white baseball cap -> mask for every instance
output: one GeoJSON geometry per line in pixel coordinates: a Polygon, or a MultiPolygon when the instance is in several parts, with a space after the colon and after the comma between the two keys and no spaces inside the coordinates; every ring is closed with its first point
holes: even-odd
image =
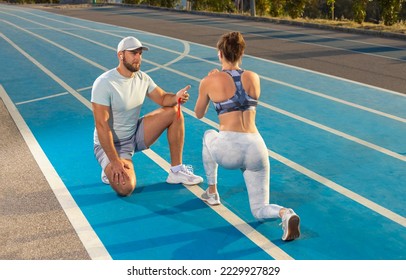
{"type": "Polygon", "coordinates": [[[117,47],[117,52],[128,50],[133,50],[137,49],[142,48],[142,50],[149,50],[149,48],[148,47],[144,47],[139,40],[134,37],[130,36],[122,39],[119,43],[117,47]]]}

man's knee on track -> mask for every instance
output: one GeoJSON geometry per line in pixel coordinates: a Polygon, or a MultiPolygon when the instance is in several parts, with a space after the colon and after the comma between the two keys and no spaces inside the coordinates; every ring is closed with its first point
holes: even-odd
{"type": "Polygon", "coordinates": [[[135,183],[133,184],[129,183],[123,184],[119,183],[121,184],[116,184],[116,186],[113,186],[114,189],[118,195],[123,197],[130,196],[133,192],[135,188],[135,183]]]}

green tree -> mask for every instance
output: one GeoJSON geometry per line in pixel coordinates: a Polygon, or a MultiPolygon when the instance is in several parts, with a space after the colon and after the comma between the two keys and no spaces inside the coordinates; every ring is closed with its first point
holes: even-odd
{"type": "Polygon", "coordinates": [[[327,0],[327,4],[330,8],[331,18],[333,21],[335,18],[334,12],[335,8],[335,0],[327,0]]]}
{"type": "Polygon", "coordinates": [[[139,4],[143,1],[141,0],[123,0],[122,2],[125,4],[139,4]]]}
{"type": "Polygon", "coordinates": [[[318,18],[323,18],[323,17],[325,14],[327,5],[325,4],[325,0],[323,4],[322,5],[322,0],[308,0],[308,2],[305,7],[304,12],[304,17],[313,18],[311,19],[318,18]],[[323,5],[324,3],[324,7],[323,5]]]}
{"type": "Polygon", "coordinates": [[[203,10],[215,12],[230,12],[235,11],[235,9],[234,0],[225,0],[221,1],[215,0],[191,0],[192,8],[192,10],[203,10]]]}
{"type": "Polygon", "coordinates": [[[270,15],[274,17],[278,17],[283,15],[284,14],[284,10],[286,2],[286,0],[270,0],[270,15]]]}
{"type": "Polygon", "coordinates": [[[354,0],[353,3],[352,7],[353,11],[353,18],[357,23],[361,23],[364,22],[366,15],[366,9],[368,2],[372,1],[370,0],[354,0]]]}
{"type": "Polygon", "coordinates": [[[382,19],[385,25],[390,26],[394,24],[398,21],[398,17],[400,12],[402,9],[402,4],[406,1],[402,0],[378,0],[379,4],[380,11],[382,19]]]}
{"type": "Polygon", "coordinates": [[[268,15],[270,10],[270,0],[255,0],[256,7],[256,11],[258,15],[263,16],[268,15]]]}
{"type": "Polygon", "coordinates": [[[304,12],[305,7],[308,2],[308,0],[286,0],[285,10],[290,17],[294,19],[300,17],[302,17],[304,12]]]}

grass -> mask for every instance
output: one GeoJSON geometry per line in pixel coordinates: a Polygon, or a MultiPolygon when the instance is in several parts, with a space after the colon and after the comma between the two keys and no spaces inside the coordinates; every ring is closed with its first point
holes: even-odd
{"type": "MultiPolygon", "coordinates": [[[[274,18],[267,16],[258,18],[268,18],[272,20],[279,21],[294,21],[300,23],[308,23],[320,25],[326,25],[334,27],[342,28],[371,30],[381,32],[389,32],[402,34],[406,34],[406,22],[404,21],[399,22],[391,26],[386,26],[382,23],[376,24],[377,23],[364,22],[360,24],[353,21],[344,19],[345,20],[314,19],[302,18],[292,19],[289,17],[284,17],[274,18]]],[[[54,8],[64,9],[69,8],[80,8],[92,6],[92,4],[70,4],[66,5],[61,4],[57,5],[53,5],[54,8]]],[[[249,16],[249,13],[245,13],[242,15],[249,16]]]]}
{"type": "Polygon", "coordinates": [[[387,26],[382,23],[376,24],[374,23],[364,22],[360,24],[353,21],[347,20],[337,20],[315,19],[294,19],[297,21],[302,22],[306,22],[324,25],[328,25],[333,26],[345,28],[351,28],[371,30],[386,32],[390,32],[397,33],[406,34],[406,22],[402,21],[395,24],[391,26],[387,26]]]}

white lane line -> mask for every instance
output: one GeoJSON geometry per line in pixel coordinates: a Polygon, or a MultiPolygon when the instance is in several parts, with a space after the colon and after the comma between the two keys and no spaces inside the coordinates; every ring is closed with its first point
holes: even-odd
{"type": "Polygon", "coordinates": [[[24,101],[18,102],[15,103],[16,106],[29,103],[35,102],[48,99],[54,98],[70,94],[68,92],[64,92],[62,93],[56,94],[43,97],[39,98],[32,99],[24,101]]]}
{"type": "MultiPolygon", "coordinates": [[[[267,253],[275,259],[292,259],[291,257],[261,234],[247,224],[235,215],[229,210],[224,207],[220,213],[224,214],[223,218],[229,222],[237,223],[235,224],[231,224],[244,234],[249,233],[247,237],[251,240],[267,253]],[[242,225],[241,223],[245,223],[247,225],[242,225]]],[[[1,36],[36,66],[46,73],[46,74],[63,87],[71,94],[81,102],[89,109],[91,110],[91,102],[85,99],[53,73],[20,48],[17,45],[0,32],[0,36],[1,36]]],[[[53,174],[59,181],[59,185],[62,184],[63,191],[70,196],[70,194],[57,174],[53,174]]],[[[154,155],[155,160],[159,156],[150,149],[150,150],[143,152],[148,156],[154,155]]],[[[160,166],[168,167],[169,163],[159,158],[160,166]]],[[[75,203],[71,208],[83,215],[83,214],[75,203]]],[[[83,236],[82,242],[88,242],[92,240],[87,238],[89,236],[83,236]]],[[[195,191],[195,194],[205,191],[196,185],[194,189],[200,188],[199,192],[195,191]]],[[[88,229],[87,233],[96,235],[93,230],[88,229]]],[[[44,153],[44,156],[51,168],[53,167],[44,153]]],[[[74,227],[76,231],[82,229],[74,227]]],[[[64,209],[65,204],[64,200],[62,206],[64,209]]],[[[37,144],[39,149],[43,152],[37,142],[37,144]]],[[[89,244],[84,244],[87,249],[89,244]]],[[[45,168],[42,172],[48,172],[45,168]]],[[[50,182],[54,184],[56,182],[52,181],[50,182]]],[[[18,111],[14,106],[14,110],[18,111]]],[[[71,198],[73,202],[74,203],[73,197],[71,198]]],[[[41,161],[39,165],[43,164],[41,161]]],[[[90,247],[91,250],[94,247],[90,247]]]]}
{"type": "MultiPolygon", "coordinates": [[[[38,98],[36,98],[19,102],[16,102],[15,105],[20,105],[35,102],[43,100],[50,99],[61,96],[69,94],[68,92],[63,92],[61,93],[55,94],[42,97],[38,98]]],[[[81,92],[92,88],[92,86],[88,87],[87,87],[80,89],[78,89],[77,92],[81,92]]]]}
{"type": "Polygon", "coordinates": [[[348,134],[321,124],[310,120],[292,113],[264,103],[260,101],[259,102],[261,105],[269,109],[297,120],[307,124],[328,132],[344,138],[351,141],[382,153],[392,157],[406,162],[406,156],[400,154],[372,143],[369,142],[348,134]]]}
{"type": "MultiPolygon", "coordinates": [[[[84,57],[68,49],[61,45],[49,40],[42,36],[32,32],[24,28],[18,26],[5,20],[0,20],[21,30],[30,34],[45,41],[58,47],[79,58],[104,71],[107,71],[108,69],[100,65],[95,62],[84,57]]],[[[150,63],[156,66],[156,67],[147,71],[150,72],[158,70],[162,68],[166,68],[172,64],[178,62],[184,58],[189,56],[190,48],[189,43],[185,41],[181,41],[184,46],[184,50],[182,53],[164,48],[163,47],[150,44],[148,46],[174,53],[178,55],[175,59],[166,63],[162,65],[155,63],[150,63]]],[[[47,29],[54,30],[61,33],[87,41],[95,45],[99,45],[101,47],[112,50],[116,51],[116,48],[98,42],[82,36],[43,24],[34,21],[18,16],[14,16],[26,21],[42,26],[47,29]]],[[[121,38],[123,37],[118,35],[104,31],[102,33],[110,35],[116,37],[121,38]]],[[[149,62],[148,60],[144,59],[144,61],[149,62]]]]}
{"type": "Polygon", "coordinates": [[[75,52],[65,47],[46,38],[42,36],[23,28],[5,20],[1,20],[4,22],[33,36],[43,40],[48,43],[57,47],[78,58],[97,68],[101,69],[104,71],[110,70],[109,69],[75,52]]]}
{"type": "MultiPolygon", "coordinates": [[[[324,129],[331,133],[338,133],[339,136],[344,137],[352,141],[358,141],[360,145],[365,145],[368,147],[387,154],[392,156],[392,152],[383,148],[373,144],[354,137],[341,132],[339,132],[331,128],[326,127],[288,112],[282,110],[269,105],[266,106],[273,110],[277,109],[280,113],[285,114],[296,119],[303,121],[311,125],[317,125],[320,129],[324,129]]],[[[386,211],[382,211],[379,207],[375,207],[377,212],[386,217],[395,217],[390,219],[395,221],[395,222],[399,223],[399,215],[388,210],[391,214],[387,215],[386,211]]],[[[405,156],[402,156],[394,152],[395,157],[405,162],[405,156]]],[[[323,179],[317,181],[322,183],[328,181],[328,179],[318,175],[317,176],[313,176],[313,178],[319,177],[323,179]]],[[[187,108],[183,107],[182,109],[190,115],[194,116],[194,113],[187,108]]],[[[191,77],[191,76],[175,70],[172,70],[180,75],[191,77]]],[[[287,165],[293,169],[296,163],[289,161],[295,164],[287,165]]],[[[361,198],[357,200],[357,202],[364,205],[361,198]]],[[[194,80],[200,80],[199,78],[193,77],[194,80]]],[[[400,224],[405,223],[401,219],[400,224]]],[[[212,122],[211,124],[214,128],[215,127],[212,122]]],[[[370,203],[365,204],[370,206],[370,203]]],[[[168,68],[169,71],[173,69],[168,68]]],[[[382,209],[386,209],[383,206],[382,209]]],[[[347,188],[346,190],[350,192],[347,188]]],[[[303,170],[305,169],[300,169],[303,170]]]]}
{"type": "MultiPolygon", "coordinates": [[[[389,219],[405,227],[406,227],[406,218],[388,209],[383,207],[376,203],[332,181],[308,169],[303,166],[284,157],[268,149],[268,155],[272,158],[297,171],[302,174],[323,185],[343,195],[356,202],[389,219]]],[[[218,124],[211,121],[205,118],[202,118],[201,121],[213,127],[218,129],[218,124]]],[[[187,108],[182,107],[182,111],[196,118],[194,112],[187,108]]]]}
{"type": "MultiPolygon", "coordinates": [[[[349,106],[385,117],[404,122],[406,122],[406,119],[387,113],[351,102],[325,94],[315,91],[297,86],[281,81],[264,76],[260,76],[262,79],[270,81],[284,86],[289,87],[314,95],[324,98],[349,106]]],[[[271,62],[286,67],[297,69],[306,72],[314,73],[335,79],[340,80],[347,82],[356,84],[389,93],[398,95],[399,96],[406,97],[406,95],[401,93],[376,87],[334,76],[330,75],[285,64],[277,62],[271,62]]],[[[25,11],[25,13],[38,17],[74,26],[78,28],[85,29],[113,36],[122,37],[113,33],[107,32],[104,30],[99,30],[88,27],[84,27],[76,24],[64,22],[62,21],[31,13],[25,11]]],[[[211,61],[190,55],[189,57],[201,61],[211,64],[219,65],[220,64],[211,61]]],[[[53,29],[76,37],[81,37],[75,34],[63,31],[59,29],[48,26],[49,29],[53,29]]],[[[34,23],[42,26],[47,27],[47,26],[28,19],[14,15],[14,16],[34,23]]],[[[179,52],[168,49],[163,48],[159,46],[154,46],[155,48],[159,48],[170,52],[177,53],[179,52]]],[[[270,62],[269,60],[259,59],[265,61],[270,62]]],[[[81,39],[88,40],[86,37],[81,39]]],[[[85,21],[92,22],[87,20],[82,20],[85,21]]],[[[107,24],[103,25],[111,26],[107,24]]]]}
{"type": "MultiPolygon", "coordinates": [[[[329,127],[310,120],[292,113],[288,112],[284,110],[260,101],[259,105],[282,114],[323,130],[359,144],[387,155],[393,157],[402,161],[406,161],[406,156],[400,154],[380,146],[361,139],[359,138],[329,127]]],[[[154,70],[162,68],[193,80],[200,82],[199,78],[192,76],[168,67],[169,65],[178,61],[185,57],[190,50],[189,45],[184,43],[185,49],[183,53],[182,52],[180,56],[164,65],[158,64],[151,61],[145,60],[147,62],[157,67],[154,70]]],[[[78,54],[72,51],[41,36],[22,28],[10,23],[12,25],[26,32],[58,47],[85,61],[89,60],[78,54]]],[[[93,65],[104,71],[108,69],[104,67],[95,63],[91,65],[93,65]]],[[[392,118],[396,120],[406,122],[406,120],[398,117],[393,116],[392,118]]],[[[89,39],[76,35],[74,36],[84,40],[91,41],[89,39]]],[[[356,105],[359,109],[363,109],[358,105],[354,104],[352,106],[356,105]]],[[[295,86],[289,85],[300,90],[302,90],[295,86]]],[[[114,48],[104,45],[106,47],[112,49],[114,48]]],[[[371,109],[370,109],[372,113],[377,113],[371,109]]],[[[55,28],[51,28],[57,31],[59,30],[55,28]]],[[[381,115],[385,114],[381,112],[381,115]]],[[[390,116],[388,113],[386,116],[390,116]]],[[[150,72],[150,70],[146,72],[150,72]]],[[[4,22],[8,23],[7,21],[4,22]]]]}
{"type": "Polygon", "coordinates": [[[63,182],[50,162],[39,144],[17,109],[9,97],[2,85],[0,83],[0,96],[16,124],[38,165],[67,216],[91,258],[95,260],[110,260],[111,257],[98,237],[95,233],[63,182]]]}
{"type": "MultiPolygon", "coordinates": [[[[370,52],[371,53],[360,51],[355,50],[350,47],[346,48],[331,46],[327,44],[321,44],[309,42],[302,40],[282,38],[275,36],[270,35],[268,36],[261,34],[257,34],[259,33],[255,32],[244,32],[245,34],[249,34],[255,36],[266,38],[272,38],[283,41],[293,42],[306,45],[315,46],[320,48],[324,48],[328,49],[337,50],[345,52],[360,54],[368,56],[372,56],[385,59],[392,60],[399,62],[405,62],[405,58],[398,58],[385,55],[378,54],[370,52]]],[[[383,46],[386,47],[402,51],[404,50],[397,47],[387,46],[383,46]]],[[[312,36],[324,38],[333,38],[331,37],[317,35],[312,35],[312,36]]],[[[287,31],[283,31],[283,32],[297,34],[304,35],[306,34],[287,31]]],[[[359,41],[355,41],[344,39],[339,39],[342,41],[350,41],[359,43],[359,41]]],[[[373,44],[369,43],[370,45],[381,46],[381,45],[373,44]]],[[[366,48],[361,46],[358,48],[366,48]]]]}
{"type": "Polygon", "coordinates": [[[333,101],[339,103],[365,111],[384,117],[401,122],[406,123],[406,118],[404,118],[391,114],[374,109],[361,105],[341,99],[332,96],[308,89],[298,86],[281,81],[266,77],[262,76],[261,77],[262,79],[270,81],[274,83],[282,85],[286,87],[288,87],[317,96],[333,101]]]}
{"type": "MultiPolygon", "coordinates": [[[[406,50],[405,48],[401,47],[394,46],[374,43],[367,42],[359,40],[350,39],[339,37],[340,38],[324,35],[314,34],[310,34],[311,37],[316,38],[331,39],[335,41],[339,40],[341,42],[349,42],[364,45],[376,47],[380,47],[389,48],[397,50],[402,51],[406,50]]],[[[256,29],[251,31],[244,31],[245,34],[249,34],[269,38],[273,38],[281,40],[292,41],[300,43],[314,44],[314,45],[322,47],[329,47],[324,44],[320,44],[298,40],[292,39],[280,38],[276,35],[277,36],[268,35],[270,36],[262,35],[258,35],[256,29]]],[[[308,38],[309,34],[296,31],[276,29],[274,28],[270,28],[269,25],[265,27],[265,26],[256,25],[254,26],[249,26],[262,30],[271,31],[275,31],[279,33],[285,33],[304,36],[308,38]]],[[[349,51],[351,51],[368,55],[374,55],[385,58],[391,59],[400,60],[404,61],[404,59],[399,59],[382,55],[378,55],[371,53],[362,52],[350,49],[349,51]]],[[[241,20],[235,21],[230,24],[247,28],[247,25],[243,19],[244,24],[237,23],[241,20]]],[[[227,24],[229,19],[221,19],[217,18],[216,20],[221,24],[227,24]]],[[[209,16],[201,15],[204,18],[212,18],[209,16]]],[[[223,28],[210,27],[223,30],[225,29],[223,28]]],[[[342,48],[342,50],[348,51],[348,48],[342,48]]],[[[178,18],[177,16],[173,16],[173,18],[178,18]]],[[[191,16],[194,18],[196,17],[193,15],[191,16]]],[[[276,25],[271,22],[268,23],[276,25]]],[[[297,30],[301,28],[296,27],[297,30]]],[[[155,13],[159,15],[159,12],[155,13]]],[[[289,27],[286,24],[285,27],[289,27]]]]}
{"type": "MultiPolygon", "coordinates": [[[[276,260],[292,260],[293,258],[256,230],[249,225],[243,220],[226,207],[223,205],[214,206],[207,205],[209,207],[229,223],[233,226],[265,252],[276,260]]],[[[150,149],[148,150],[142,151],[163,169],[168,171],[171,165],[155,152],[150,149]]],[[[187,189],[200,199],[200,198],[204,191],[201,187],[197,185],[191,186],[185,186],[187,189]]]]}
{"type": "Polygon", "coordinates": [[[364,197],[334,182],[308,169],[303,166],[292,161],[268,149],[269,156],[290,167],[333,190],[362,205],[383,216],[405,227],[406,227],[406,218],[364,197]]]}
{"type": "MultiPolygon", "coordinates": [[[[259,75],[260,78],[271,82],[277,84],[297,90],[303,92],[330,100],[339,103],[378,115],[384,117],[395,120],[401,122],[406,123],[406,118],[404,118],[391,114],[374,109],[361,105],[345,100],[312,90],[278,80],[265,76],[259,75]]],[[[376,87],[348,80],[343,79],[325,74],[316,72],[312,72],[316,74],[325,76],[329,78],[339,79],[349,83],[355,83],[361,86],[363,86],[401,96],[406,98],[406,94],[399,93],[376,87]]],[[[221,66],[219,63],[201,58],[195,56],[189,55],[190,58],[220,67],[221,66]]],[[[289,67],[298,69],[303,71],[304,69],[287,65],[280,63],[272,62],[273,63],[281,65],[285,67],[287,66],[289,67]]],[[[267,62],[271,62],[269,60],[266,60],[255,57],[252,58],[257,59],[267,62]]],[[[311,72],[310,70],[306,70],[304,71],[311,72]]]]}
{"type": "Polygon", "coordinates": [[[75,90],[68,85],[62,80],[53,73],[51,71],[41,64],[17,45],[2,33],[0,33],[0,36],[22,54],[30,61],[39,68],[46,74],[50,77],[69,92],[71,94],[91,110],[92,110],[91,104],[81,95],[75,90]]]}

